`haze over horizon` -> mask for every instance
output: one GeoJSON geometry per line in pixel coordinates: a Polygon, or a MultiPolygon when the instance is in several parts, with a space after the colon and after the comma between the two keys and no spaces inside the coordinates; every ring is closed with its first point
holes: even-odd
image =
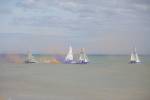
{"type": "Polygon", "coordinates": [[[80,48],[84,47],[89,54],[128,54],[132,51],[133,47],[137,48],[138,53],[143,54],[150,54],[150,18],[150,0],[10,0],[0,0],[0,53],[18,52],[23,53],[27,52],[29,49],[33,51],[33,53],[51,53],[49,54],[58,53],[67,53],[69,44],[71,44],[75,53],[80,51],[80,48]]]}

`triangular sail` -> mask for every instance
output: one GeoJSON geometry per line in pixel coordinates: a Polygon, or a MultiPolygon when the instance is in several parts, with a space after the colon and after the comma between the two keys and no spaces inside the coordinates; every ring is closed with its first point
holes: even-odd
{"type": "Polygon", "coordinates": [[[29,51],[28,54],[27,58],[29,59],[33,59],[34,57],[32,55],[31,51],[29,51]]]}
{"type": "Polygon", "coordinates": [[[69,50],[69,51],[65,59],[65,61],[72,61],[73,60],[73,56],[72,47],[70,45],[69,50]]]}
{"type": "Polygon", "coordinates": [[[84,48],[82,48],[80,54],[79,61],[82,62],[88,62],[88,58],[85,52],[84,48]]]}
{"type": "Polygon", "coordinates": [[[135,54],[136,60],[136,62],[141,62],[139,58],[137,53],[135,54]]]}
{"type": "Polygon", "coordinates": [[[27,63],[35,63],[39,62],[35,60],[34,55],[33,57],[31,51],[28,51],[26,62],[27,63]]]}
{"type": "Polygon", "coordinates": [[[141,62],[139,58],[138,54],[136,54],[136,62],[141,62]]]}
{"type": "Polygon", "coordinates": [[[136,48],[134,49],[135,55],[135,60],[137,63],[141,62],[137,53],[136,48]]]}
{"type": "Polygon", "coordinates": [[[137,63],[141,62],[137,53],[136,48],[134,48],[134,50],[131,54],[131,56],[130,61],[136,63],[137,63]]]}
{"type": "Polygon", "coordinates": [[[132,51],[130,61],[135,61],[136,60],[135,57],[134,53],[132,51]]]}
{"type": "Polygon", "coordinates": [[[87,55],[85,55],[85,62],[89,62],[87,55]]]}

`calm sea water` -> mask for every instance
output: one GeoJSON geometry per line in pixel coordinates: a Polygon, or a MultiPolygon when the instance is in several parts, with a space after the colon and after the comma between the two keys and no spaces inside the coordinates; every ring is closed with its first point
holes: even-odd
{"type": "MultiPolygon", "coordinates": [[[[150,100],[150,56],[140,56],[143,63],[141,64],[128,64],[130,56],[89,56],[90,64],[84,65],[68,64],[30,64],[18,63],[18,64],[10,62],[4,61],[7,59],[0,59],[0,100],[150,100]]],[[[13,58],[13,56],[6,58],[13,59],[11,58],[18,60],[18,57],[13,58]]],[[[44,56],[35,55],[36,59],[44,56]]]]}

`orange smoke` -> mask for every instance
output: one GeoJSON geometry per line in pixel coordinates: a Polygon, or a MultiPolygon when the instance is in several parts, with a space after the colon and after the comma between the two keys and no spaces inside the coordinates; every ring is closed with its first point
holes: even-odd
{"type": "Polygon", "coordinates": [[[40,57],[39,60],[39,62],[43,63],[54,64],[59,64],[61,62],[56,59],[57,58],[51,57],[40,57]]]}
{"type": "Polygon", "coordinates": [[[60,63],[57,59],[53,58],[52,58],[50,62],[52,64],[60,64],[60,63]]]}
{"type": "Polygon", "coordinates": [[[0,96],[0,100],[7,100],[2,96],[0,96]]]}
{"type": "Polygon", "coordinates": [[[7,54],[5,58],[6,58],[7,61],[11,63],[15,63],[18,64],[23,63],[22,58],[21,60],[21,55],[17,54],[7,54]]]}
{"type": "Polygon", "coordinates": [[[39,62],[44,63],[50,63],[50,61],[48,57],[40,57],[39,60],[39,62]]]}

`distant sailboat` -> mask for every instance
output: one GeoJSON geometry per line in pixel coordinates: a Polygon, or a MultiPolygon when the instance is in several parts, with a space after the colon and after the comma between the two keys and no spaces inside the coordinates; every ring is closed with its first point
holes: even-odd
{"type": "Polygon", "coordinates": [[[73,55],[72,46],[69,46],[69,51],[66,56],[65,59],[65,63],[69,63],[67,64],[71,63],[75,63],[73,60],[73,55]]]}
{"type": "Polygon", "coordinates": [[[35,60],[34,55],[33,57],[31,51],[28,51],[28,53],[25,63],[37,63],[39,62],[35,60]]]}
{"type": "Polygon", "coordinates": [[[88,57],[87,56],[85,52],[85,49],[83,48],[81,48],[80,57],[79,55],[79,60],[78,64],[85,64],[89,63],[88,57]]]}
{"type": "Polygon", "coordinates": [[[141,62],[137,53],[136,48],[134,48],[134,50],[131,54],[130,63],[132,64],[141,63],[141,62]]]}

